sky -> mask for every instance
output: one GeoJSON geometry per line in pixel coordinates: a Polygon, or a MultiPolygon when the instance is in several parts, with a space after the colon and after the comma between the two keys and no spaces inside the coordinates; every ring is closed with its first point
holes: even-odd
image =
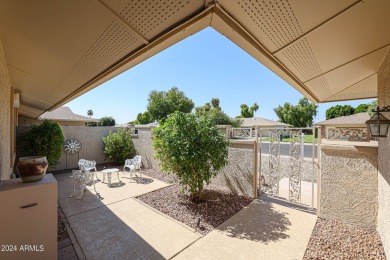
{"type": "MultiPolygon", "coordinates": [[[[255,102],[260,106],[254,117],[261,117],[277,121],[278,119],[273,109],[287,102],[295,104],[304,96],[224,36],[209,27],[185,39],[79,97],[65,105],[70,107],[74,113],[87,116],[87,110],[93,110],[93,118],[100,118],[106,116],[111,116],[115,119],[117,124],[124,124],[136,119],[137,113],[146,111],[148,94],[153,90],[165,91],[175,86],[185,93],[188,98],[192,99],[196,106],[200,106],[214,98],[219,98],[222,110],[232,117],[240,115],[240,104],[246,104],[251,107],[255,102]]],[[[374,99],[318,104],[318,115],[314,121],[320,121],[325,120],[325,111],[330,107],[338,104],[343,105],[347,104],[355,107],[362,103],[368,103],[374,99]]]]}

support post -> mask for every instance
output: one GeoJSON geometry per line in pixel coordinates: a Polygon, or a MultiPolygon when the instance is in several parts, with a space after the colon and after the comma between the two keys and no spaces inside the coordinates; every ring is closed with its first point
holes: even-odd
{"type": "Polygon", "coordinates": [[[321,141],[322,135],[321,126],[319,126],[318,129],[317,149],[317,216],[320,216],[321,212],[320,213],[321,206],[320,202],[321,186],[321,141]]]}
{"type": "Polygon", "coordinates": [[[258,188],[257,181],[257,175],[258,159],[257,161],[258,154],[257,143],[258,142],[254,141],[254,163],[253,180],[253,186],[252,184],[253,190],[253,198],[256,199],[258,195],[258,193],[257,186],[258,188]]]}
{"type": "Polygon", "coordinates": [[[262,183],[263,179],[262,172],[262,132],[260,127],[259,129],[259,137],[260,141],[259,148],[259,176],[259,187],[260,197],[262,193],[262,183]]]}
{"type": "Polygon", "coordinates": [[[314,126],[312,129],[313,140],[312,141],[312,170],[311,174],[312,190],[311,207],[312,208],[314,208],[314,182],[315,160],[315,141],[316,129],[314,126]]]}

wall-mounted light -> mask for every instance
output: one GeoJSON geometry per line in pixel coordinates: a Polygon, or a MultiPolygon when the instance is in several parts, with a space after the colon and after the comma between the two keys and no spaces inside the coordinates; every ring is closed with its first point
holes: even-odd
{"type": "Polygon", "coordinates": [[[20,94],[18,93],[14,93],[13,100],[13,104],[14,108],[19,108],[20,106],[20,94]]]}
{"type": "Polygon", "coordinates": [[[381,114],[381,112],[390,112],[390,106],[388,106],[381,109],[380,110],[378,106],[377,109],[372,112],[376,112],[370,119],[365,122],[367,124],[371,137],[387,137],[389,127],[390,123],[390,120],[381,114]]]}

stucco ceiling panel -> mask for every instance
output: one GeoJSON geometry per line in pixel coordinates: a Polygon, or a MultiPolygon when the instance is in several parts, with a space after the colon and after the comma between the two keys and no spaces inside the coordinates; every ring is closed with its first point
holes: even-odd
{"type": "MultiPolygon", "coordinates": [[[[338,68],[328,72],[307,82],[304,83],[317,94],[320,98],[323,101],[335,94],[340,92],[361,81],[375,74],[381,63],[384,56],[390,47],[385,47],[379,50],[378,50],[338,68]]],[[[370,85],[366,82],[363,92],[372,94],[370,93],[378,87],[375,85],[370,85]]]]}
{"type": "Polygon", "coordinates": [[[346,11],[315,30],[307,34],[306,38],[322,71],[326,72],[360,57],[371,52],[390,44],[390,36],[389,32],[390,24],[390,1],[386,0],[377,0],[375,1],[364,1],[357,4],[346,11]]]}
{"type": "Polygon", "coordinates": [[[319,100],[320,102],[324,101],[327,97],[331,96],[333,93],[325,76],[321,75],[313,79],[305,84],[316,96],[319,100]]]}
{"type": "MultiPolygon", "coordinates": [[[[386,47],[381,49],[363,57],[338,68],[329,72],[324,75],[326,78],[333,93],[336,93],[343,89],[347,88],[352,85],[376,73],[382,61],[384,56],[389,49],[390,48],[386,47]]],[[[376,84],[368,87],[370,89],[375,89],[377,88],[376,84]]]]}
{"type": "MultiPolygon", "coordinates": [[[[125,6],[123,6],[123,0],[115,6],[116,10],[122,18],[123,18],[144,37],[150,40],[161,34],[174,25],[191,16],[199,10],[204,8],[204,1],[178,0],[162,0],[158,1],[152,0],[146,0],[142,1],[136,0],[129,0],[125,6]],[[117,8],[122,8],[121,10],[117,8]]],[[[111,6],[111,2],[106,0],[106,3],[111,6]]]]}
{"type": "Polygon", "coordinates": [[[372,98],[377,97],[377,87],[373,88],[372,86],[377,86],[377,74],[375,74],[361,81],[338,93],[337,93],[330,97],[325,100],[324,101],[324,102],[328,102],[346,100],[363,99],[368,98],[372,98]]]}
{"type": "Polygon", "coordinates": [[[32,118],[37,118],[41,113],[42,115],[42,109],[38,109],[31,107],[30,107],[25,104],[21,104],[20,108],[18,110],[18,114],[24,116],[32,118]]]}
{"type": "Polygon", "coordinates": [[[109,66],[118,61],[128,54],[142,45],[144,44],[132,34],[121,22],[116,19],[114,19],[99,36],[96,40],[63,79],[60,83],[59,86],[69,90],[73,90],[87,82],[109,67],[109,66]]]}
{"type": "Polygon", "coordinates": [[[303,37],[288,46],[279,52],[274,55],[280,61],[292,72],[299,78],[301,82],[304,82],[314,78],[322,74],[323,72],[309,43],[306,37],[303,37]]]}
{"type": "Polygon", "coordinates": [[[112,20],[107,14],[103,8],[94,1],[90,0],[80,1],[76,0],[40,1],[29,1],[16,0],[12,1],[0,1],[0,34],[7,62],[7,64],[17,67],[49,82],[59,82],[81,57],[90,47],[96,39],[112,20]]]}
{"type": "Polygon", "coordinates": [[[30,74],[13,67],[9,67],[8,70],[11,79],[11,83],[14,88],[20,93],[21,103],[27,102],[28,106],[35,107],[35,108],[45,110],[49,108],[65,95],[72,93],[62,88],[57,87],[53,84],[51,84],[30,74]]]}
{"type": "Polygon", "coordinates": [[[232,0],[230,1],[221,1],[222,8],[224,9],[251,33],[269,52],[273,53],[290,43],[302,35],[335,15],[355,2],[356,0],[338,0],[322,1],[300,0],[232,0]]]}
{"type": "Polygon", "coordinates": [[[335,16],[339,14],[343,11],[362,0],[328,0],[324,1],[302,0],[289,0],[290,4],[299,23],[301,29],[304,34],[316,27],[335,16]]]}

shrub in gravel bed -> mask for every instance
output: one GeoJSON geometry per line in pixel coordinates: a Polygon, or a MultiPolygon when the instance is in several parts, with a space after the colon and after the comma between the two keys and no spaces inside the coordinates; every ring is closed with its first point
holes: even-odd
{"type": "Polygon", "coordinates": [[[180,192],[180,186],[177,184],[142,195],[138,199],[175,219],[187,225],[202,234],[206,234],[228,219],[244,207],[250,203],[253,199],[247,197],[234,194],[228,191],[209,186],[204,189],[204,200],[199,203],[192,202],[188,193],[180,192]],[[198,223],[199,218],[200,219],[199,226],[198,223]]]}
{"type": "Polygon", "coordinates": [[[228,148],[229,142],[209,118],[205,117],[197,118],[195,114],[184,113],[177,111],[167,118],[165,122],[160,122],[159,126],[154,129],[153,147],[155,152],[155,156],[160,162],[161,169],[177,176],[184,189],[189,190],[192,201],[203,201],[203,189],[205,185],[210,183],[211,179],[219,173],[217,172],[227,164],[228,148]]]}
{"type": "Polygon", "coordinates": [[[318,218],[317,222],[305,253],[304,259],[382,259],[386,259],[382,243],[378,234],[377,233],[355,228],[333,220],[326,220],[318,218]]]}

